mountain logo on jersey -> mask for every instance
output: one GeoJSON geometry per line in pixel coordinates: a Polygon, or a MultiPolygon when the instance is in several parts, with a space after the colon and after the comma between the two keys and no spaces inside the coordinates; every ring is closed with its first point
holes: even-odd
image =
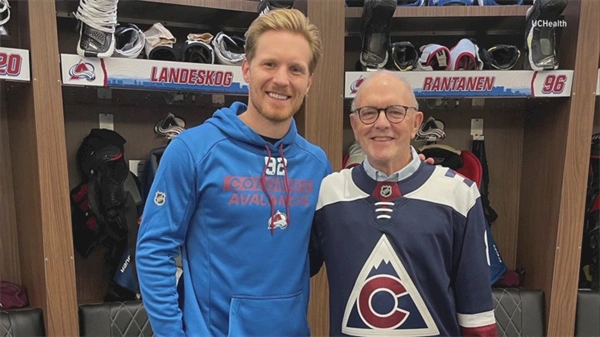
{"type": "Polygon", "coordinates": [[[342,333],[354,336],[423,336],[438,335],[439,331],[428,309],[416,287],[385,234],[382,236],[364,265],[356,280],[346,306],[342,323],[342,333]]]}

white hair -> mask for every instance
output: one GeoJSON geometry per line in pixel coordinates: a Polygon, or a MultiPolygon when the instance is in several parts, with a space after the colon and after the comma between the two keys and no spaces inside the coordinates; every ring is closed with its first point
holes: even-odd
{"type": "Polygon", "coordinates": [[[408,81],[404,77],[400,76],[397,72],[381,69],[382,70],[377,70],[374,74],[367,78],[358,89],[358,90],[351,102],[351,111],[355,111],[357,107],[356,104],[356,99],[358,95],[365,83],[379,76],[386,75],[391,75],[397,78],[405,87],[409,89],[409,94],[417,110],[419,110],[419,105],[415,95],[413,89],[408,81]]]}

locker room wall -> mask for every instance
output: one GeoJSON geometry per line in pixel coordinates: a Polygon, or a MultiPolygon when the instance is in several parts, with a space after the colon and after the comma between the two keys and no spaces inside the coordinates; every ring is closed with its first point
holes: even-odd
{"type": "MultiPolygon", "coordinates": [[[[74,53],[75,44],[74,19],[67,14],[75,1],[11,1],[15,20],[11,20],[17,38],[6,43],[31,50],[32,82],[9,92],[5,82],[0,90],[0,222],[0,274],[22,283],[28,288],[32,305],[43,308],[49,336],[78,335],[77,304],[100,300],[105,290],[105,282],[97,278],[102,262],[100,255],[84,261],[73,252],[68,191],[78,180],[74,170],[74,152],[91,126],[97,125],[99,112],[113,111],[116,129],[127,138],[126,156],[130,159],[144,155],[159,143],[150,137],[153,124],[169,110],[184,117],[191,124],[198,123],[214,110],[202,97],[192,105],[174,106],[163,103],[164,97],[156,93],[113,90],[111,103],[99,98],[96,89],[61,87],[59,52],[74,53]]],[[[490,169],[490,200],[500,216],[492,229],[509,267],[525,266],[528,271],[525,287],[545,289],[547,302],[548,336],[572,335],[576,293],[575,273],[578,266],[586,169],[584,163],[590,155],[580,147],[598,127],[598,100],[590,96],[592,79],[600,64],[600,1],[570,1],[565,15],[569,26],[561,31],[560,68],[574,70],[573,96],[566,99],[538,100],[487,100],[483,109],[469,108],[469,99],[454,109],[423,109],[426,114],[446,121],[448,137],[443,143],[459,148],[469,147],[470,118],[483,118],[490,169]]],[[[350,70],[357,57],[357,9],[345,9],[343,0],[298,0],[298,4],[320,28],[326,44],[325,57],[318,69],[311,92],[297,120],[303,134],[326,150],[335,170],[340,169],[342,156],[350,142],[347,115],[348,100],[343,100],[344,72],[350,70]]],[[[394,42],[404,35],[410,41],[440,41],[449,44],[463,34],[481,34],[477,37],[500,42],[501,36],[514,36],[513,41],[520,46],[522,39],[514,33],[513,23],[518,14],[495,17],[496,9],[483,8],[479,17],[451,17],[456,9],[413,8],[409,10],[397,10],[397,22],[394,42]],[[434,34],[422,35],[425,28],[434,34]]],[[[214,27],[215,16],[225,24],[242,26],[248,22],[246,13],[257,4],[247,0],[198,1],[174,0],[167,4],[140,0],[121,15],[147,17],[138,23],[149,25],[156,19],[168,19],[165,25],[179,32],[214,27]]],[[[312,282],[310,321],[314,335],[326,335],[328,330],[327,279],[322,271],[312,282]]]]}

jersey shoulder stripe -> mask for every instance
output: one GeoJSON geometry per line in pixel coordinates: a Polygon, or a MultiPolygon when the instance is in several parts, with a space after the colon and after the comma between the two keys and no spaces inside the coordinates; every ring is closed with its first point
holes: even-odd
{"type": "Polygon", "coordinates": [[[344,169],[339,172],[335,172],[325,177],[321,184],[318,201],[316,209],[317,211],[326,206],[338,202],[347,202],[368,197],[368,195],[352,182],[352,169],[344,169]]]}
{"type": "Polygon", "coordinates": [[[469,211],[475,204],[480,195],[476,184],[458,174],[454,171],[448,168],[436,166],[434,172],[430,177],[422,186],[407,194],[403,197],[440,204],[450,207],[460,214],[466,217],[469,211]]]}

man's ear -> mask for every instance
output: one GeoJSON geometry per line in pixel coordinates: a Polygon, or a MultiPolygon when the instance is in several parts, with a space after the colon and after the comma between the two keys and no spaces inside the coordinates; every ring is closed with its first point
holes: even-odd
{"type": "Polygon", "coordinates": [[[414,139],[416,136],[416,134],[420,127],[423,121],[424,117],[422,112],[420,111],[415,112],[415,113],[411,135],[411,139],[414,139]]]}
{"type": "Polygon", "coordinates": [[[355,113],[351,113],[349,116],[350,122],[355,138],[356,139],[358,139],[356,135],[356,131],[357,123],[359,123],[358,117],[355,113]]]}
{"type": "Polygon", "coordinates": [[[308,81],[308,85],[306,90],[305,95],[309,95],[308,94],[313,82],[313,78],[314,74],[311,74],[309,77],[308,81]]]}
{"type": "Polygon", "coordinates": [[[250,82],[250,78],[249,74],[250,70],[250,65],[247,59],[244,59],[242,63],[242,69],[243,77],[245,82],[248,83],[250,82]]]}

